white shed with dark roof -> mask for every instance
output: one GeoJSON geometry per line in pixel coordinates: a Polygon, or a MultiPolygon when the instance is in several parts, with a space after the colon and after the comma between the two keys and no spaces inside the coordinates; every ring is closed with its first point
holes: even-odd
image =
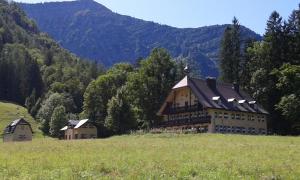
{"type": "Polygon", "coordinates": [[[22,118],[18,119],[13,121],[5,128],[3,136],[3,140],[4,142],[23,141],[31,141],[32,139],[33,132],[31,126],[29,122],[22,118]]]}

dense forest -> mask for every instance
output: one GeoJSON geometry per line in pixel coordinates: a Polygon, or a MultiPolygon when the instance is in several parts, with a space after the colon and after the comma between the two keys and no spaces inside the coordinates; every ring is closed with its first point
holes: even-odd
{"type": "MultiPolygon", "coordinates": [[[[166,48],[172,57],[187,58],[202,76],[218,76],[218,53],[222,36],[227,25],[218,25],[196,28],[177,28],[146,21],[127,16],[121,15],[113,12],[99,3],[92,0],[78,0],[80,1],[62,2],[55,2],[32,4],[21,4],[22,9],[27,13],[29,17],[35,20],[41,30],[48,33],[65,48],[79,56],[100,62],[110,68],[114,63],[125,62],[134,63],[138,59],[147,57],[153,48],[166,48]]],[[[241,27],[243,39],[252,38],[258,40],[262,37],[245,27],[241,27]]]]}
{"type": "MultiPolygon", "coordinates": [[[[26,106],[29,112],[40,123],[40,127],[44,134],[56,137],[60,136],[60,129],[68,119],[90,118],[99,128],[99,136],[103,137],[111,135],[128,133],[132,130],[142,129],[146,130],[158,124],[161,119],[155,115],[173,85],[184,76],[183,70],[186,64],[186,59],[173,59],[171,55],[166,49],[154,48],[148,57],[139,59],[135,64],[119,63],[106,70],[100,65],[79,58],[63,49],[44,33],[40,32],[34,22],[30,21],[17,4],[0,0],[0,33],[0,100],[11,101],[26,106]]],[[[267,29],[262,41],[254,39],[244,40],[241,34],[241,26],[235,17],[232,24],[226,28],[221,43],[220,60],[221,75],[220,80],[231,83],[237,82],[263,105],[270,113],[269,126],[274,133],[283,134],[299,134],[300,91],[300,13],[299,9],[293,12],[288,20],[284,21],[277,12],[272,13],[267,23],[267,29]]]]}
{"type": "Polygon", "coordinates": [[[292,12],[288,20],[283,20],[281,16],[276,12],[272,13],[267,23],[266,30],[262,41],[258,42],[254,40],[249,39],[244,47],[241,44],[240,26],[238,21],[235,17],[232,25],[226,29],[223,37],[220,58],[221,76],[221,80],[232,83],[237,82],[265,107],[270,112],[268,126],[274,133],[283,134],[300,134],[300,107],[299,103],[300,97],[300,4],[298,9],[292,12]]]}
{"type": "MultiPolygon", "coordinates": [[[[66,115],[72,116],[81,112],[83,103],[83,95],[86,88],[92,79],[96,77],[103,72],[101,66],[78,58],[62,48],[53,40],[44,33],[40,32],[34,22],[28,19],[23,11],[14,3],[7,3],[7,1],[1,0],[0,3],[0,100],[11,101],[26,106],[31,114],[39,121],[48,126],[51,119],[52,113],[59,104],[64,105],[66,115]],[[49,109],[44,108],[54,97],[60,97],[61,102],[55,101],[56,105],[49,109]]],[[[48,134],[49,128],[46,127],[45,133],[48,134]]]]}

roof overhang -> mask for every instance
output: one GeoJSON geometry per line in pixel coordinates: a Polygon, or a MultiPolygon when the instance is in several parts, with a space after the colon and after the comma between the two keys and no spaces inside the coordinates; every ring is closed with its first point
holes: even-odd
{"type": "Polygon", "coordinates": [[[61,129],[60,130],[60,131],[64,131],[68,129],[68,126],[66,126],[61,129]]]}
{"type": "Polygon", "coordinates": [[[73,128],[75,129],[79,128],[89,120],[87,119],[83,119],[85,120],[80,120],[80,122],[73,128]]]}

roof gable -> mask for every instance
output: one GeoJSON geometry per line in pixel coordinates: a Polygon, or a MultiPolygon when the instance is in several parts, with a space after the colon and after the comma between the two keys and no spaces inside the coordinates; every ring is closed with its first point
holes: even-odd
{"type": "Polygon", "coordinates": [[[188,78],[186,75],[182,80],[175,85],[172,89],[179,89],[177,88],[187,87],[188,85],[188,78]]]}
{"type": "Polygon", "coordinates": [[[14,133],[15,130],[18,125],[28,125],[30,127],[32,134],[33,132],[33,131],[29,122],[28,123],[25,119],[21,118],[19,119],[17,119],[13,121],[5,128],[4,132],[5,134],[14,133]]]}

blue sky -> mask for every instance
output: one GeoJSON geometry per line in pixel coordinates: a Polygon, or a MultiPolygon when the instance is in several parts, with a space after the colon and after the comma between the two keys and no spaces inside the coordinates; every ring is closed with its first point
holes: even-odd
{"type": "MultiPolygon", "coordinates": [[[[261,34],[265,33],[266,22],[271,12],[275,10],[279,12],[281,16],[286,19],[291,14],[292,10],[297,8],[300,0],[95,0],[104,5],[113,11],[120,14],[129,15],[138,18],[178,27],[198,27],[217,24],[226,24],[231,23],[233,16],[236,16],[239,20],[241,24],[246,26],[258,33],[261,34]]],[[[41,2],[41,0],[17,0],[19,1],[32,3],[41,2]]],[[[45,0],[49,2],[53,0],[45,0]]]]}

